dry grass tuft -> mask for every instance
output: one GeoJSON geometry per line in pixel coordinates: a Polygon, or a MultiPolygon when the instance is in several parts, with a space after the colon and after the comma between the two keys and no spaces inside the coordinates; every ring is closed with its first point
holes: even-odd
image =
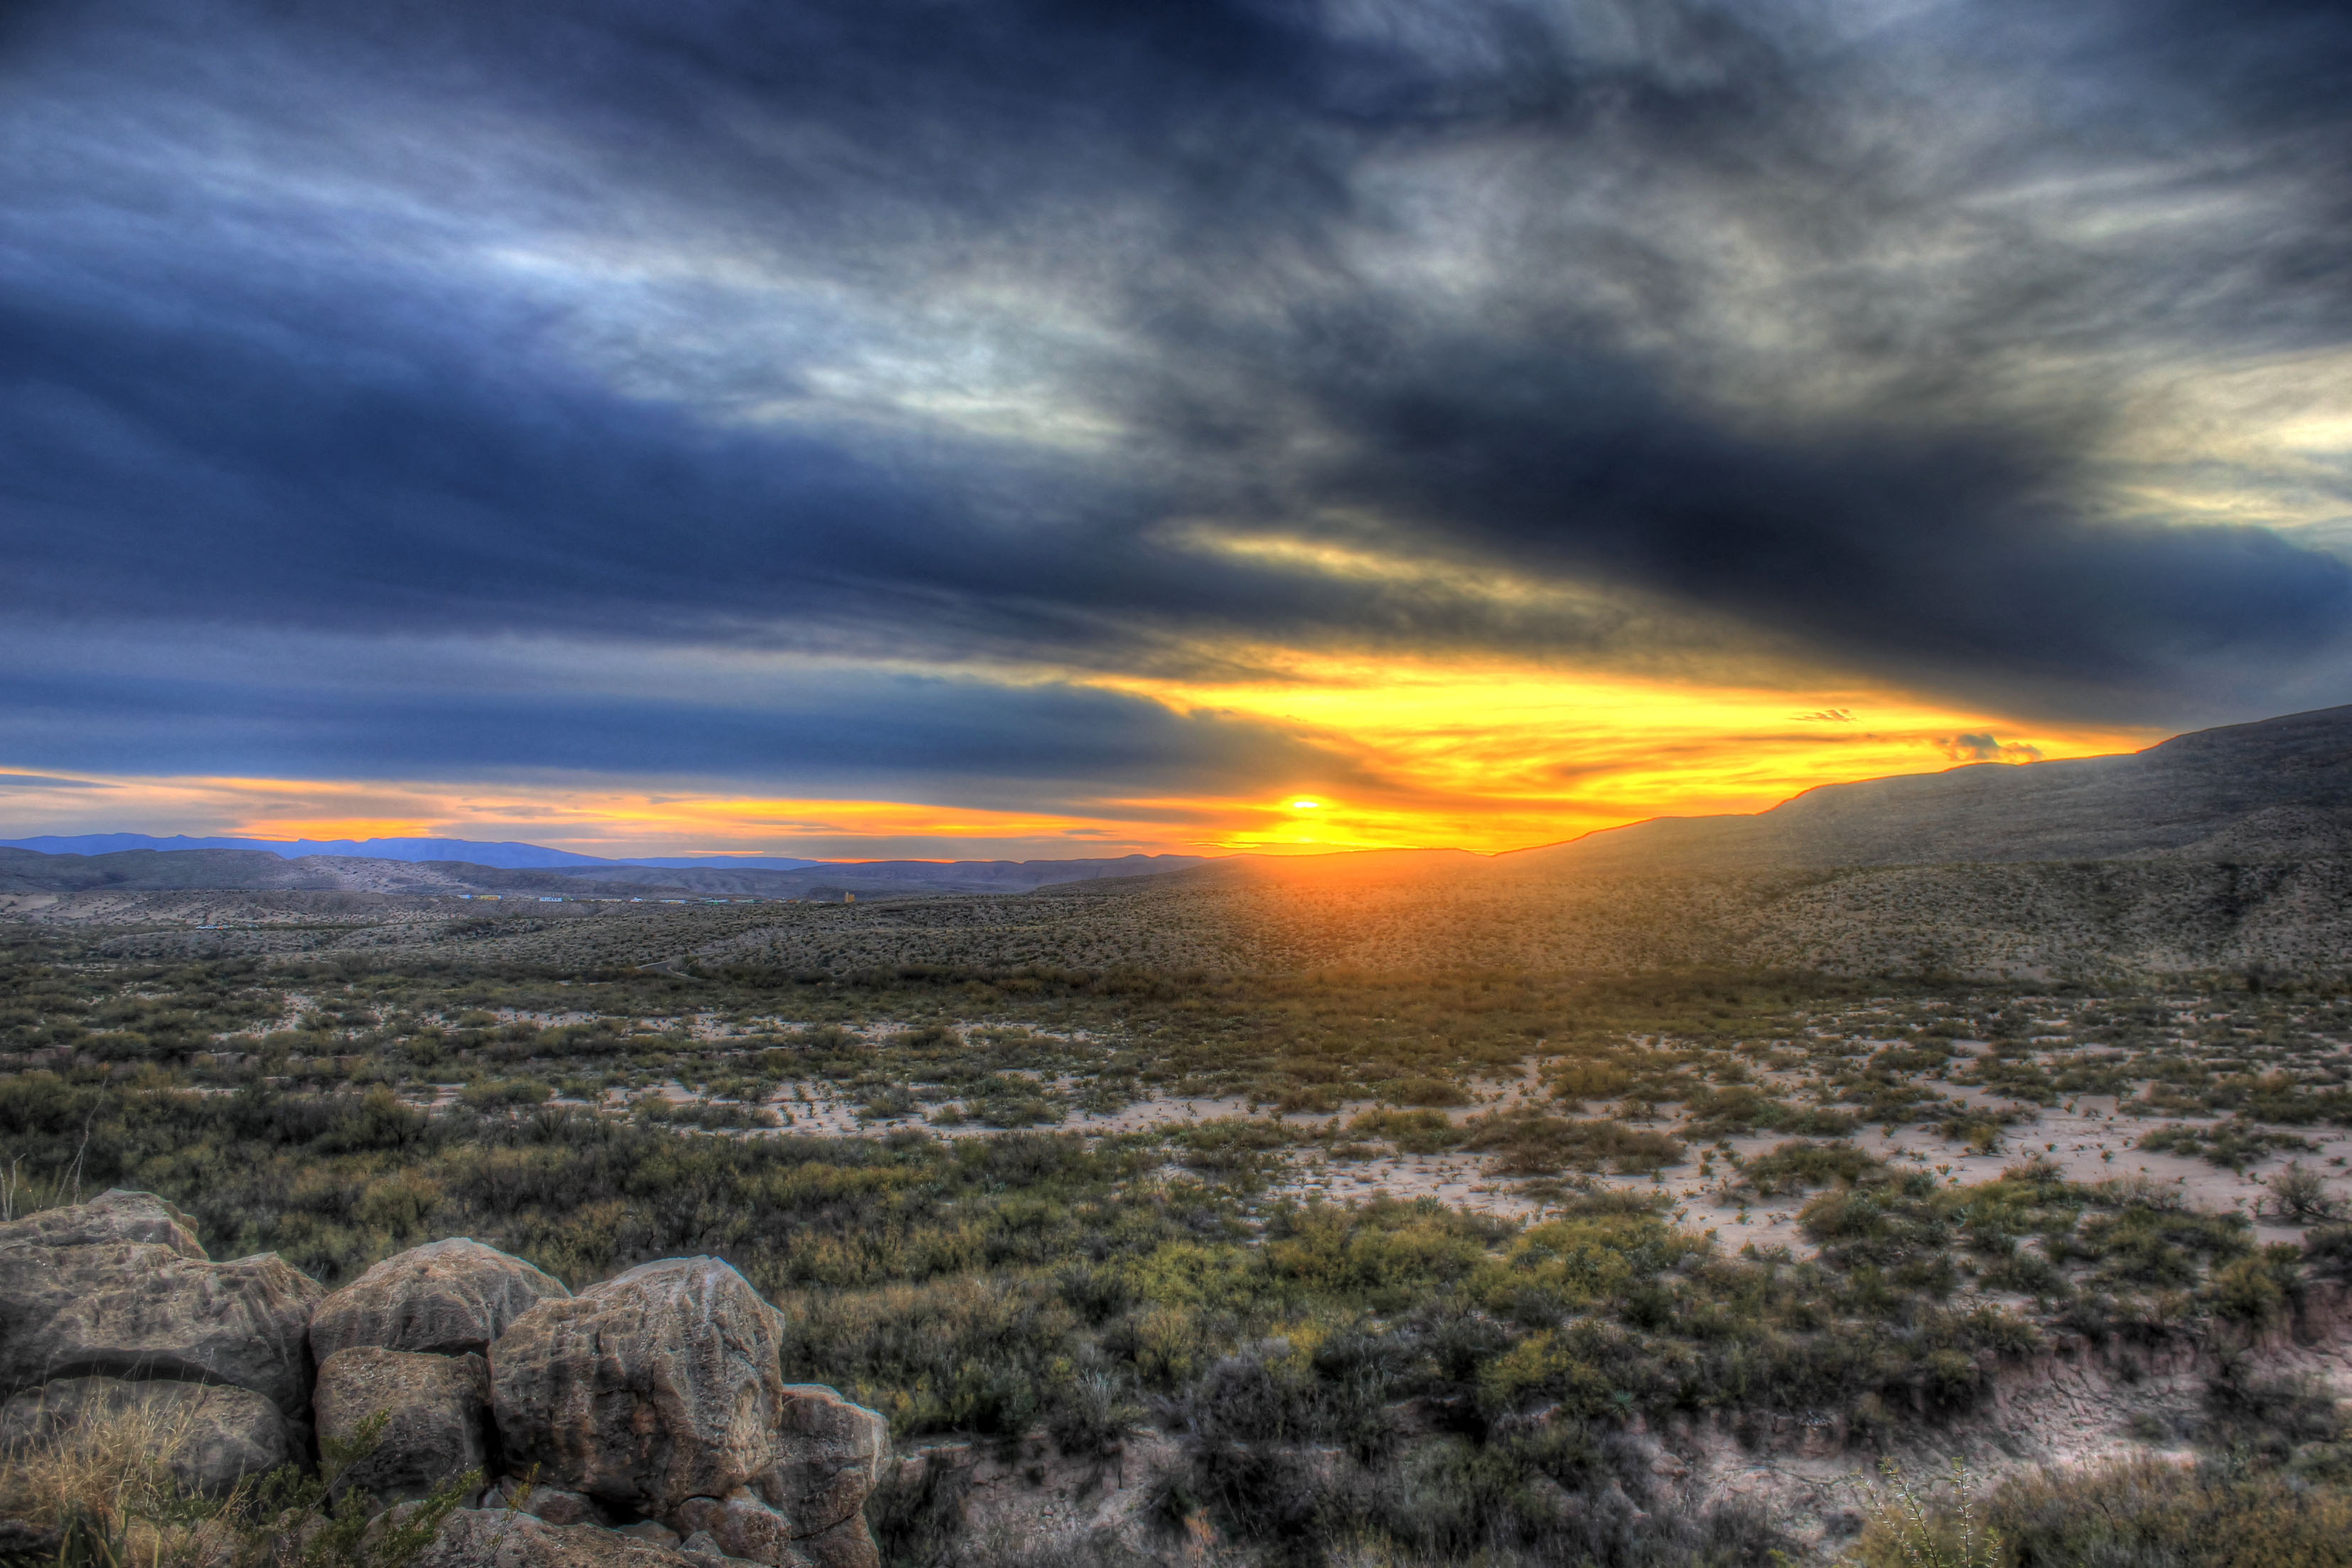
{"type": "Polygon", "coordinates": [[[20,1444],[0,1453],[0,1513],[78,1536],[87,1560],[131,1568],[212,1568],[232,1562],[239,1545],[235,1533],[205,1508],[193,1510],[172,1468],[194,1438],[194,1410],[133,1402],[113,1409],[96,1410],[51,1438],[20,1444]]]}

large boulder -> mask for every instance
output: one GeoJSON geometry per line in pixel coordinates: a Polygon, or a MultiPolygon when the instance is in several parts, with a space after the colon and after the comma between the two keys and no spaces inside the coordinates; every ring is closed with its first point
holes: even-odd
{"type": "Polygon", "coordinates": [[[188,1258],[205,1262],[209,1257],[198,1241],[194,1218],[153,1194],[113,1189],[85,1204],[38,1213],[0,1227],[9,1237],[33,1245],[50,1247],[137,1243],[164,1246],[188,1258]]]}
{"type": "Polygon", "coordinates": [[[86,1426],[107,1419],[121,1423],[143,1444],[161,1449],[167,1469],[183,1489],[209,1495],[225,1494],[241,1477],[257,1477],[296,1458],[298,1446],[284,1417],[268,1398],[246,1389],[171,1381],[129,1382],[108,1377],[60,1379],[15,1394],[0,1406],[0,1452],[67,1441],[86,1426]]]}
{"type": "Polygon", "coordinates": [[[793,1521],[796,1536],[812,1536],[857,1516],[865,1501],[879,1481],[889,1453],[887,1420],[877,1412],[848,1402],[831,1387],[814,1384],[787,1384],[778,1424],[782,1448],[773,1500],[793,1521]]]}
{"type": "Polygon", "coordinates": [[[721,1498],[748,1484],[772,1503],[785,1490],[778,1468],[787,1458],[779,1425],[787,1399],[779,1367],[782,1318],[731,1267],[718,1259],[696,1257],[646,1264],[569,1299],[544,1300],[513,1322],[489,1352],[495,1415],[509,1466],[552,1487],[582,1492],[642,1514],[666,1519],[689,1498],[721,1498]]]}
{"type": "Polygon", "coordinates": [[[420,1247],[382,1261],[319,1304],[310,1327],[312,1353],[320,1363],[341,1350],[356,1346],[376,1346],[396,1351],[448,1355],[486,1352],[511,1322],[542,1300],[570,1296],[562,1283],[526,1262],[469,1238],[460,1237],[420,1247]]]}
{"type": "Polygon", "coordinates": [[[314,1398],[317,1432],[323,1450],[328,1443],[353,1444],[376,1413],[387,1416],[373,1446],[338,1477],[338,1489],[355,1488],[383,1501],[428,1495],[465,1471],[485,1469],[488,1458],[488,1391],[487,1365],[479,1355],[441,1356],[356,1346],[329,1355],[319,1366],[314,1398]]]}
{"type": "Polygon", "coordinates": [[[182,1215],[151,1194],[111,1192],[88,1205],[0,1225],[0,1385],[12,1390],[66,1378],[90,1376],[223,1384],[262,1394],[286,1416],[299,1419],[308,1405],[311,1366],[306,1338],[310,1312],[325,1289],[273,1255],[215,1263],[207,1259],[182,1215]]]}
{"type": "Polygon", "coordinates": [[[593,1524],[552,1525],[528,1514],[505,1510],[453,1511],[436,1537],[413,1563],[413,1568],[691,1568],[689,1560],[667,1548],[593,1524]]]}

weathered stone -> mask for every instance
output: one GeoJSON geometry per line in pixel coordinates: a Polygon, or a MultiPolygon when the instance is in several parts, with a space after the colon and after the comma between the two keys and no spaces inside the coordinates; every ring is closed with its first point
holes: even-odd
{"type": "Polygon", "coordinates": [[[824,1531],[793,1542],[795,1552],[813,1568],[880,1568],[879,1550],[862,1514],[840,1521],[824,1531]]]}
{"type": "Polygon", "coordinates": [[[747,1489],[739,1489],[725,1499],[697,1498],[687,1500],[669,1518],[668,1522],[689,1537],[705,1532],[725,1555],[772,1566],[794,1562],[798,1554],[793,1550],[793,1521],[747,1489]]]}
{"type": "Polygon", "coordinates": [[[209,1257],[197,1239],[194,1219],[156,1194],[113,1188],[85,1204],[39,1213],[0,1226],[0,1235],[46,1247],[71,1247],[133,1243],[164,1246],[188,1258],[207,1262],[209,1257]]]}
{"type": "Polygon", "coordinates": [[[731,1267],[717,1259],[698,1257],[647,1264],[570,1299],[544,1300],[512,1323],[490,1352],[495,1415],[511,1468],[527,1471],[534,1464],[542,1481],[663,1519],[690,1497],[723,1497],[741,1485],[765,1480],[764,1491],[781,1487],[774,1473],[784,1456],[778,1426],[785,1398],[778,1361],[782,1319],[731,1267]]]}
{"type": "Polygon", "coordinates": [[[556,1526],[516,1510],[454,1510],[433,1543],[414,1560],[413,1568],[683,1568],[692,1561],[661,1546],[592,1524],[556,1526]]]}
{"type": "MultiPolygon", "coordinates": [[[[526,1485],[520,1479],[509,1477],[491,1489],[491,1500],[483,1506],[505,1507],[533,1515],[549,1523],[560,1526],[583,1522],[606,1522],[593,1500],[583,1494],[536,1485],[526,1485]]],[[[675,1532],[667,1532],[672,1542],[676,1540],[675,1532]]]]}
{"type": "MultiPolygon", "coordinates": [[[[709,1531],[698,1531],[683,1540],[675,1551],[696,1568],[762,1568],[761,1564],[727,1554],[709,1531]]],[[[794,1563],[794,1568],[805,1568],[804,1564],[794,1563]]]]}
{"type": "Polygon", "coordinates": [[[217,1263],[207,1260],[178,1212],[148,1194],[110,1193],[90,1204],[0,1226],[0,1384],[12,1390],[63,1378],[95,1375],[225,1384],[262,1394],[286,1416],[299,1418],[309,1402],[310,1371],[306,1328],[324,1289],[273,1255],[217,1263]]]}
{"type": "Polygon", "coordinates": [[[450,1355],[485,1352],[514,1320],[544,1300],[569,1297],[562,1283],[520,1259],[462,1237],[422,1246],[381,1262],[319,1304],[310,1321],[312,1353],[320,1363],[342,1349],[368,1344],[398,1351],[450,1355]]]}
{"type": "Polygon", "coordinates": [[[125,1416],[138,1424],[162,1451],[168,1470],[183,1488],[215,1496],[227,1490],[242,1477],[261,1475],[298,1457],[288,1423],[268,1398],[246,1389],[170,1381],[130,1382],[106,1377],[60,1379],[15,1394],[0,1409],[0,1450],[58,1441],[93,1419],[125,1416]]]}
{"type": "Polygon", "coordinates": [[[880,1479],[889,1451],[887,1420],[877,1412],[848,1402],[831,1387],[819,1384],[787,1384],[777,1427],[782,1441],[773,1495],[775,1502],[793,1521],[796,1535],[814,1535],[856,1515],[880,1479]]]}
{"type": "Polygon", "coordinates": [[[452,1357],[396,1352],[371,1346],[357,1346],[332,1353],[319,1368],[314,1406],[320,1444],[355,1442],[364,1425],[380,1411],[388,1417],[373,1449],[352,1463],[338,1479],[338,1488],[355,1488],[382,1500],[428,1495],[465,1471],[482,1468],[486,1462],[488,1398],[487,1366],[478,1354],[452,1357]]]}
{"type": "Polygon", "coordinates": [[[674,1547],[681,1541],[678,1532],[655,1521],[644,1520],[624,1526],[615,1527],[617,1532],[665,1547],[674,1547]]]}

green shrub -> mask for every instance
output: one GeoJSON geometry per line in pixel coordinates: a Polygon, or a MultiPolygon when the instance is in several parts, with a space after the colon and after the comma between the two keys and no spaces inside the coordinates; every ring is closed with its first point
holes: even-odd
{"type": "Polygon", "coordinates": [[[1359,1115],[1349,1123],[1346,1131],[1359,1139],[1385,1139],[1403,1153],[1432,1154],[1461,1144],[1464,1134],[1444,1113],[1432,1110],[1376,1110],[1359,1115]]]}
{"type": "Polygon", "coordinates": [[[1464,1125],[1464,1148],[1495,1154],[1494,1172],[1505,1175],[1543,1175],[1571,1169],[1591,1171],[1606,1168],[1623,1173],[1645,1173],[1681,1162],[1684,1145],[1665,1134],[1630,1128],[1612,1120],[1571,1121],[1536,1110],[1476,1117],[1464,1125]]]}
{"type": "Polygon", "coordinates": [[[2098,1564],[2144,1564],[2150,1568],[2345,1568],[2352,1563],[2352,1497],[2337,1487],[2314,1487],[2284,1476],[2211,1464],[2188,1468],[2152,1459],[2125,1462],[2093,1471],[2049,1472],[2009,1483],[1993,1494],[1990,1520],[2003,1534],[2014,1568],[2080,1568],[2098,1564]]]}
{"type": "Polygon", "coordinates": [[[1886,1171],[1884,1163],[1851,1143],[1822,1144],[1792,1142],[1780,1144],[1767,1153],[1748,1162],[1741,1169],[1742,1184],[1762,1197],[1835,1184],[1850,1186],[1882,1178],[1886,1171]]]}

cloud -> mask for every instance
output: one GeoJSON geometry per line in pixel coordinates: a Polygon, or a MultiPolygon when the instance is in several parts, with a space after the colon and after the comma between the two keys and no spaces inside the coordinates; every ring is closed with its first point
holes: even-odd
{"type": "Polygon", "coordinates": [[[1179,714],[1146,699],[1057,684],[1023,687],[834,668],[755,703],[737,692],[701,701],[625,692],[530,689],[469,690],[446,685],[173,678],[152,669],[127,676],[0,677],[0,752],[61,769],[118,774],[403,779],[498,778],[551,769],[590,775],[754,782],[763,793],[854,798],[860,793],[903,798],[908,789],[953,790],[971,801],[1017,800],[1035,809],[1104,795],[1281,790],[1308,777],[1373,788],[1354,764],[1276,726],[1210,712],[1179,714]]]}
{"type": "Polygon", "coordinates": [[[1944,756],[1955,762],[1985,762],[2026,763],[2042,760],[2044,753],[2040,748],[2021,742],[2001,743],[1993,733],[1988,731],[1937,738],[1935,744],[1944,756]]]}
{"type": "Polygon", "coordinates": [[[1134,673],[1246,646],[1351,647],[1732,668],[1764,647],[1968,698],[1962,711],[2089,713],[2116,723],[2252,713],[2345,673],[2352,568],[2296,535],[2151,502],[2128,427],[2146,389],[2224,362],[2341,346],[2352,287],[2352,21],[2321,5],[1869,5],[1529,4],[882,6],[593,1],[304,8],[183,1],[16,10],[0,36],[0,532],[6,613],[52,639],[5,690],[7,754],[29,766],[124,764],[146,738],[172,767],[545,766],[1030,777],[1257,781],[1318,763],[1273,727],[1184,718],[1066,686],[1004,687],[985,668],[1134,673]],[[943,684],[705,700],[695,688],[310,697],[283,682],[124,684],[72,650],[133,626],[444,640],[526,633],[659,649],[787,648],[937,670],[943,684]]]}

